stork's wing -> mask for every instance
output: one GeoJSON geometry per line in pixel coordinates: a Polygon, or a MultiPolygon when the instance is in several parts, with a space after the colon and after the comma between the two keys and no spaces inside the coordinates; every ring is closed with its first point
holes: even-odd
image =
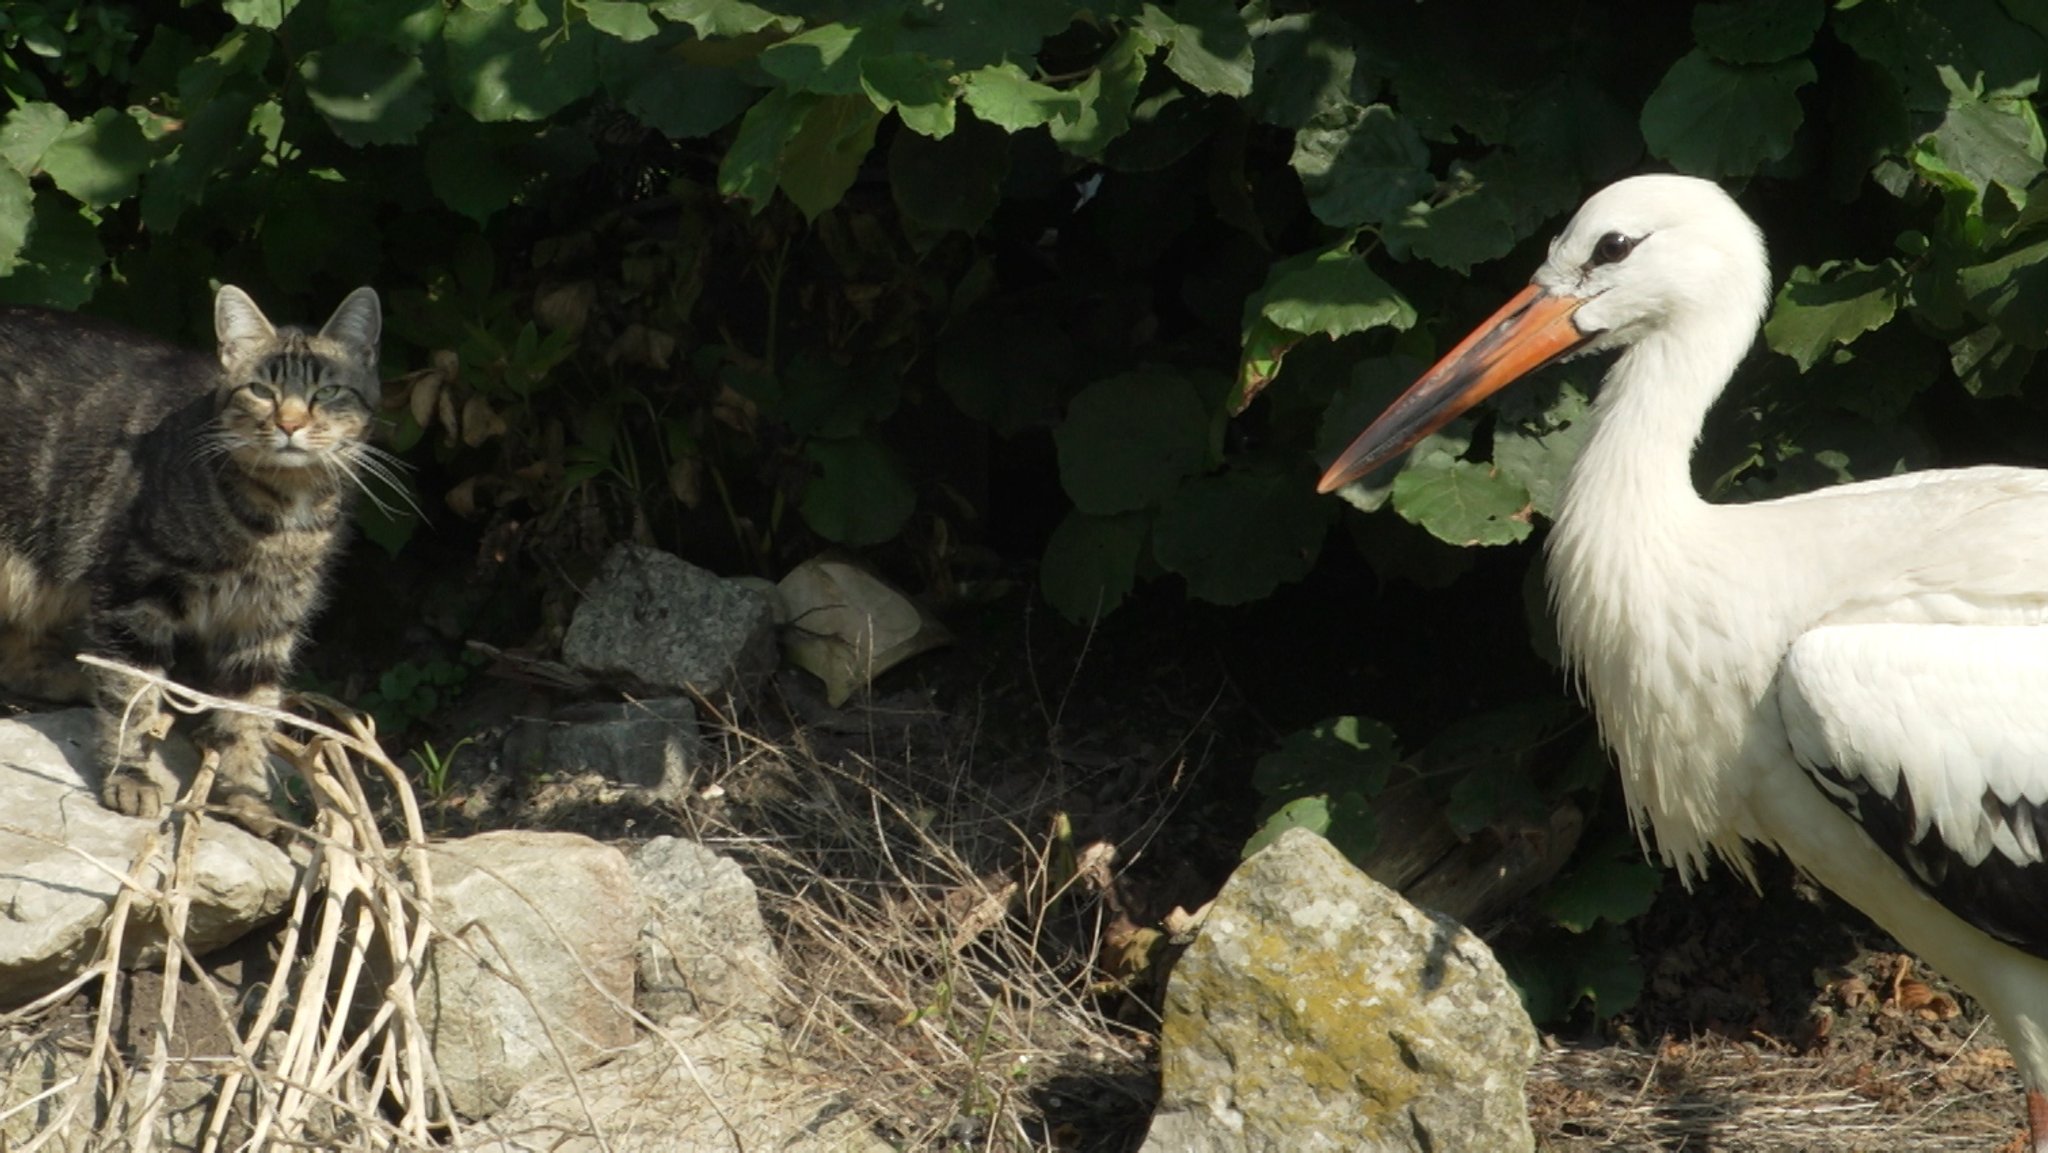
{"type": "Polygon", "coordinates": [[[1790,746],[1813,780],[1931,895],[1979,928],[2039,956],[2048,957],[2048,773],[2048,626],[1972,626],[1933,624],[1870,624],[1821,627],[1797,639],[1781,667],[1777,697],[1790,746]]]}

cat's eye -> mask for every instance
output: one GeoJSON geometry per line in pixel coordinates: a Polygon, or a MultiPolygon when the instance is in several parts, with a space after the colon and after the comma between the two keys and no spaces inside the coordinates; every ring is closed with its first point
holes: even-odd
{"type": "Polygon", "coordinates": [[[251,382],[247,387],[251,394],[259,400],[269,403],[276,403],[279,399],[279,393],[267,384],[251,382]]]}
{"type": "Polygon", "coordinates": [[[312,393],[311,399],[313,403],[318,404],[330,403],[341,398],[345,390],[341,385],[326,385],[319,388],[312,393]]]}

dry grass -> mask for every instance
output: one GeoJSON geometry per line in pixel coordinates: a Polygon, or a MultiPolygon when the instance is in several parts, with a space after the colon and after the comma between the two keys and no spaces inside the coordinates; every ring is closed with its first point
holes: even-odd
{"type": "Polygon", "coordinates": [[[418,910],[431,898],[419,814],[403,772],[383,753],[364,719],[336,705],[331,710],[348,732],[293,715],[210,697],[137,670],[124,670],[185,714],[220,707],[272,716],[306,743],[279,736],[309,789],[313,820],[293,832],[304,861],[268,972],[238,988],[202,968],[183,943],[199,842],[214,771],[211,759],[133,861],[103,865],[122,886],[101,930],[93,963],[63,987],[0,1018],[9,1095],[34,1087],[0,1111],[0,1120],[31,1118],[9,1153],[61,1147],[146,1152],[161,1146],[160,1120],[178,1112],[179,1146],[207,1151],[306,1148],[400,1150],[433,1148],[452,1116],[412,996],[431,932],[418,910]],[[161,918],[167,942],[157,976],[155,1005],[137,1006],[146,983],[119,966],[130,930],[142,917],[161,918]],[[364,773],[381,775],[403,817],[406,840],[397,850],[386,844],[362,788],[364,773]],[[187,1039],[210,1033],[219,1043],[216,1054],[192,1053],[187,1039]],[[132,1044],[115,1044],[116,1022],[123,1019],[132,1044]]]}
{"type": "MultiPolygon", "coordinates": [[[[790,1034],[796,1053],[845,1078],[875,1128],[905,1149],[1115,1150],[1141,1132],[1155,1092],[1154,1017],[1132,990],[1110,977],[1104,961],[1151,937],[1118,914],[1119,847],[1075,842],[1060,801],[1087,774],[1050,753],[1016,773],[978,765],[975,727],[925,707],[866,708],[850,728],[795,724],[777,739],[725,725],[730,767],[719,785],[729,802],[696,815],[698,838],[741,859],[760,888],[764,913],[779,932],[793,1012],[790,1034]],[[1038,782],[1022,794],[984,781],[1017,782],[1023,774],[1038,782]]],[[[1128,860],[1171,808],[1159,803],[1121,851],[1128,860]]]]}
{"type": "Polygon", "coordinates": [[[1733,1153],[1867,1153],[1983,1153],[2000,1148],[2019,1132],[2021,1093],[2008,1056],[1980,1030],[1963,1048],[1940,1061],[1916,1060],[1898,1051],[1871,1059],[1869,1054],[1793,1054],[1713,1036],[1661,1044],[1653,1052],[1619,1046],[1552,1049],[1529,1074],[1528,1097],[1539,1148],[1547,1151],[1646,1150],[1733,1153]]]}

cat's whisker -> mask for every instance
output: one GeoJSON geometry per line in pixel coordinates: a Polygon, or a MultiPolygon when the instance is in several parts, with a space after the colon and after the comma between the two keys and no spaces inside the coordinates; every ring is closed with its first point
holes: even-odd
{"type": "Polygon", "coordinates": [[[398,510],[362,479],[366,475],[376,480],[424,522],[430,519],[419,504],[399,470],[410,468],[396,458],[361,443],[349,445],[348,451],[335,454],[333,460],[337,468],[370,500],[384,513],[395,516],[398,510]]]}

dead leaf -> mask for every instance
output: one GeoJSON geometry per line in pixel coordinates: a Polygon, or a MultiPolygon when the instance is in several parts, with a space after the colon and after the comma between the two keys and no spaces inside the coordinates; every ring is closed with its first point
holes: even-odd
{"type": "Polygon", "coordinates": [[[463,443],[472,448],[481,446],[493,437],[502,435],[508,430],[506,422],[481,395],[471,395],[463,406],[461,421],[461,434],[463,443]]]}
{"type": "Polygon", "coordinates": [[[693,456],[678,459],[671,465],[668,475],[669,486],[676,500],[686,508],[694,510],[699,507],[702,499],[702,485],[703,463],[701,458],[693,456]]]}
{"type": "Polygon", "coordinates": [[[434,407],[435,414],[446,433],[446,440],[451,446],[458,442],[460,431],[460,422],[451,389],[443,389],[439,390],[434,407]]]}
{"type": "Polygon", "coordinates": [[[622,362],[644,365],[660,369],[668,368],[677,343],[674,335],[634,323],[618,335],[605,356],[608,364],[622,362]]]}
{"type": "Polygon", "coordinates": [[[728,385],[723,385],[719,394],[712,403],[712,418],[752,439],[755,435],[759,419],[758,407],[751,400],[728,385]]]}
{"type": "Polygon", "coordinates": [[[417,374],[411,385],[409,399],[411,416],[422,429],[430,428],[438,399],[443,387],[443,380],[438,372],[428,371],[417,374]]]}
{"type": "Polygon", "coordinates": [[[1851,976],[1836,982],[1834,986],[1835,992],[1843,1007],[1850,1009],[1856,1009],[1871,1003],[1874,997],[1867,983],[1860,977],[1851,976]]]}
{"type": "Polygon", "coordinates": [[[1959,1015],[1960,1009],[1953,999],[1924,982],[1910,978],[1898,983],[1894,1005],[1900,1012],[1920,1017],[1927,1020],[1947,1020],[1959,1015]]]}
{"type": "Polygon", "coordinates": [[[565,330],[573,334],[581,331],[595,302],[597,291],[594,281],[582,280],[568,283],[547,284],[536,289],[533,307],[534,318],[544,327],[553,330],[565,330]]]}

